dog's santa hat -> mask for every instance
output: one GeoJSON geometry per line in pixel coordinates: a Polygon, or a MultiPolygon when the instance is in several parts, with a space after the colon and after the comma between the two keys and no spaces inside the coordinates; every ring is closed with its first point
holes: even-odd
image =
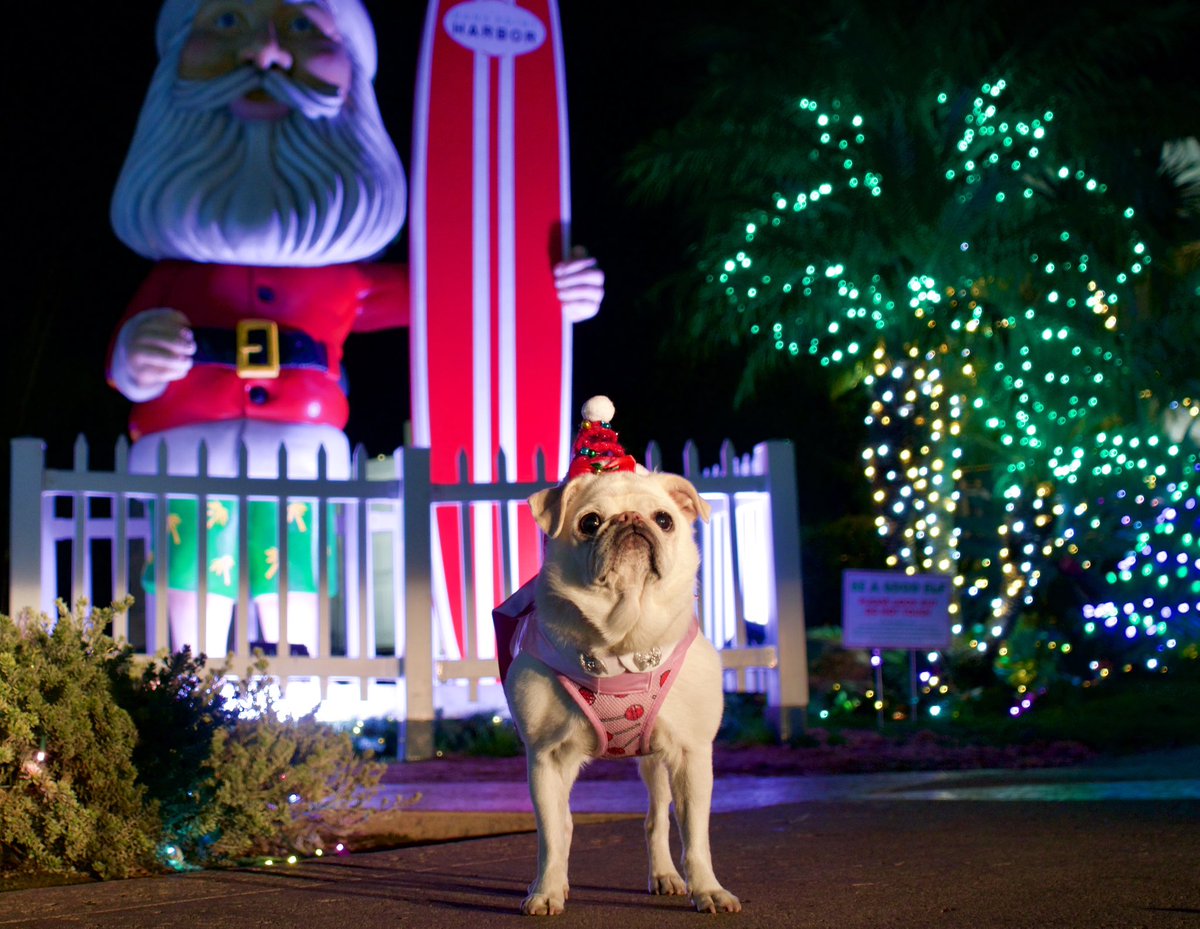
{"type": "Polygon", "coordinates": [[[573,456],[564,482],[585,474],[601,474],[616,471],[638,471],[638,466],[634,458],[627,454],[611,424],[616,409],[608,396],[598,395],[589,399],[582,407],[583,420],[573,445],[573,456]]]}

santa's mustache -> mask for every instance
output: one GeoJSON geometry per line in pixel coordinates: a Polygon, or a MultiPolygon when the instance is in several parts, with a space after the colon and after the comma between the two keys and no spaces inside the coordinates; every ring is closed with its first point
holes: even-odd
{"type": "Polygon", "coordinates": [[[177,80],[172,89],[173,102],[179,109],[203,112],[225,107],[255,90],[263,90],[273,99],[290,107],[309,119],[334,117],[341,109],[345,100],[340,93],[325,93],[299,83],[276,69],[262,71],[248,64],[220,77],[204,80],[177,80]]]}
{"type": "Polygon", "coordinates": [[[280,266],[312,266],[360,260],[381,251],[396,234],[404,217],[405,185],[399,158],[383,124],[369,83],[356,71],[344,102],[322,84],[323,93],[304,86],[278,68],[261,71],[248,64],[212,80],[188,81],[178,77],[178,55],[163,58],[151,84],[113,199],[112,222],[121,239],[145,257],[280,266]],[[280,119],[241,119],[230,105],[259,90],[291,109],[280,119]]]}

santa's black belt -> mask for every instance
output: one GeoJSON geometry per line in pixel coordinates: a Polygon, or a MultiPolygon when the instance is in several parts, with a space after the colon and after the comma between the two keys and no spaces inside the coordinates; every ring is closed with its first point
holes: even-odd
{"type": "Polygon", "coordinates": [[[329,372],[327,347],[305,333],[297,330],[279,329],[278,324],[271,320],[247,319],[238,322],[236,329],[193,327],[196,351],[193,359],[195,363],[234,367],[241,378],[275,378],[281,369],[303,369],[329,372]]]}

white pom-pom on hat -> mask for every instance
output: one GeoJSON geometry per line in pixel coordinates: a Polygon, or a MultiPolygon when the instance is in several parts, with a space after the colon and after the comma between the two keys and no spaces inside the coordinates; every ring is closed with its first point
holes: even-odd
{"type": "Polygon", "coordinates": [[[612,421],[615,415],[615,408],[612,402],[607,396],[598,395],[592,397],[585,402],[582,408],[583,419],[587,421],[608,423],[612,421]]]}

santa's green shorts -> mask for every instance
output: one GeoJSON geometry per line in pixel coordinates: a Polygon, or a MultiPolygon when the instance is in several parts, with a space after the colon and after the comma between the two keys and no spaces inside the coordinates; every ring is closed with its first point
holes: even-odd
{"type": "MultiPolygon", "coordinates": [[[[207,497],[206,513],[201,521],[198,498],[173,498],[168,501],[167,529],[168,589],[181,591],[198,591],[200,533],[205,531],[208,593],[236,599],[239,506],[233,498],[207,497]]],[[[248,508],[249,596],[254,597],[279,591],[279,506],[278,502],[250,500],[248,508]]],[[[314,518],[315,500],[293,499],[287,502],[288,590],[297,593],[316,593],[317,527],[314,518]]],[[[337,560],[336,532],[329,531],[326,569],[328,573],[330,594],[336,596],[337,560]]],[[[148,594],[155,593],[155,555],[162,550],[155,537],[142,584],[148,594]]],[[[329,504],[325,516],[333,527],[334,505],[329,504]]],[[[149,506],[151,525],[156,527],[154,503],[149,506]]]]}

